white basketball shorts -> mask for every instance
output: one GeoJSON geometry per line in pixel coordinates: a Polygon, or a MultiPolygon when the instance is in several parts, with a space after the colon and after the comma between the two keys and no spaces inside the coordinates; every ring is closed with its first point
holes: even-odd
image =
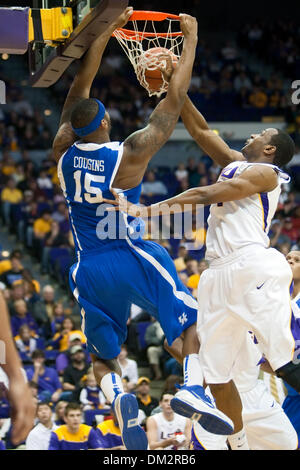
{"type": "Polygon", "coordinates": [[[198,309],[197,330],[200,341],[200,358],[206,383],[211,384],[228,383],[233,377],[233,367],[236,360],[245,343],[246,334],[249,330],[255,334],[260,351],[264,354],[275,371],[294,359],[295,342],[291,330],[291,306],[289,289],[292,279],[292,273],[289,265],[281,253],[274,249],[266,249],[258,245],[252,245],[221,259],[213,261],[208,269],[201,275],[198,291],[198,309]]]}

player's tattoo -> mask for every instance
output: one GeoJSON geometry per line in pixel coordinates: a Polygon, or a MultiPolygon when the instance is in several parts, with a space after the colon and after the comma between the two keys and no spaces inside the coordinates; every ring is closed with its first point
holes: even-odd
{"type": "Polygon", "coordinates": [[[179,114],[163,111],[156,109],[150,117],[148,127],[134,133],[125,141],[126,145],[129,145],[134,153],[145,153],[153,155],[161,148],[168,139],[175,127],[179,114]]]}

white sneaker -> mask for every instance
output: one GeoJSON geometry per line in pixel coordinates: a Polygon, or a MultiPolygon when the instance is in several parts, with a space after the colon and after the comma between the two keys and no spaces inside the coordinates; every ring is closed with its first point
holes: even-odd
{"type": "Polygon", "coordinates": [[[113,407],[117,417],[123,442],[127,450],[147,450],[148,444],[146,433],[139,424],[138,419],[139,410],[137,401],[134,395],[130,394],[120,393],[115,399],[113,403],[113,407]]]}
{"type": "Polygon", "coordinates": [[[208,432],[219,435],[230,435],[233,433],[234,427],[233,423],[226,415],[216,408],[209,397],[205,393],[203,387],[197,385],[193,386],[187,386],[183,385],[173,398],[170,404],[174,412],[178,414],[199,422],[200,425],[208,432]]]}

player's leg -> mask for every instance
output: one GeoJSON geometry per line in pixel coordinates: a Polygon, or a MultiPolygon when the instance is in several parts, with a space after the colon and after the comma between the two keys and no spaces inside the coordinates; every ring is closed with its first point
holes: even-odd
{"type": "MultiPolygon", "coordinates": [[[[219,384],[215,386],[215,393],[217,398],[216,403],[219,418],[224,421],[223,413],[226,417],[230,417],[235,426],[234,429],[236,433],[243,429],[243,425],[241,417],[241,405],[239,395],[232,380],[229,384],[219,384]]],[[[192,371],[189,375],[185,374],[184,381],[184,385],[172,401],[172,407],[176,413],[183,413],[194,419],[197,415],[197,402],[194,398],[191,392],[196,393],[202,397],[204,393],[197,386],[198,377],[195,377],[192,371]]],[[[193,370],[194,362],[197,360],[199,364],[199,355],[191,355],[185,356],[184,343],[184,337],[186,332],[184,332],[181,337],[176,339],[170,347],[166,340],[164,344],[166,350],[180,363],[184,365],[184,373],[187,367],[188,360],[191,360],[191,369],[193,370]]],[[[205,418],[202,418],[202,429],[204,420],[205,431],[202,437],[204,441],[211,442],[211,438],[209,437],[211,433],[218,434],[218,428],[220,423],[209,419],[207,424],[205,418]],[[206,434],[208,434],[209,439],[205,439],[206,434]]],[[[230,430],[225,428],[225,432],[221,434],[230,434],[230,430]]],[[[205,392],[205,399],[213,402],[205,392]]],[[[200,344],[197,335],[197,348],[200,349],[200,344]]],[[[187,338],[189,338],[191,331],[185,330],[189,333],[187,338]]],[[[201,370],[202,382],[203,386],[203,376],[201,370]]],[[[194,329],[197,326],[193,325],[194,329]]],[[[224,426],[221,420],[222,427],[224,426]]]]}
{"type": "Polygon", "coordinates": [[[124,392],[121,376],[121,371],[117,361],[117,357],[121,350],[120,346],[125,341],[127,332],[126,325],[128,318],[130,305],[121,292],[119,296],[115,296],[115,288],[109,277],[109,267],[105,264],[113,262],[113,254],[109,253],[109,260],[104,257],[97,259],[92,264],[90,260],[83,260],[79,267],[71,269],[70,276],[70,285],[81,308],[82,322],[82,328],[87,339],[87,346],[92,358],[95,377],[106,398],[113,406],[118,420],[122,438],[125,446],[128,450],[146,450],[148,446],[147,438],[144,430],[138,424],[138,404],[135,396],[124,392]]]}
{"type": "Polygon", "coordinates": [[[148,443],[146,435],[143,429],[139,426],[138,417],[139,412],[137,400],[134,395],[125,393],[122,385],[121,372],[117,359],[108,360],[104,360],[94,354],[91,354],[93,365],[94,374],[97,382],[100,386],[106,398],[112,405],[116,414],[121,432],[123,442],[127,450],[146,450],[148,446],[148,443]]]}
{"type": "Polygon", "coordinates": [[[292,424],[284,412],[281,406],[275,400],[268,390],[265,384],[262,380],[258,380],[257,384],[252,390],[241,393],[241,397],[243,406],[243,418],[247,437],[251,450],[296,450],[298,446],[298,441],[297,434],[292,424]]]}
{"type": "MultiPolygon", "coordinates": [[[[245,435],[242,414],[242,405],[239,393],[233,381],[231,381],[226,384],[218,384],[210,386],[212,395],[213,395],[218,410],[220,411],[230,418],[234,424],[234,434],[229,437],[231,440],[231,444],[233,448],[245,444],[246,440],[243,436],[245,435]]],[[[222,444],[222,441],[214,441],[211,436],[214,431],[212,433],[205,431],[200,433],[201,428],[197,428],[198,432],[199,442],[203,444],[203,449],[225,448],[223,447],[217,447],[222,444]]],[[[166,341],[164,345],[166,349],[179,363],[183,363],[183,357],[182,353],[183,341],[182,337],[176,339],[170,347],[166,341]]]]}
{"type": "Polygon", "coordinates": [[[198,297],[199,305],[198,310],[197,331],[201,345],[200,350],[200,361],[205,381],[210,388],[218,409],[232,420],[234,428],[231,445],[234,449],[239,448],[248,448],[243,426],[241,401],[237,389],[232,381],[233,375],[233,369],[240,350],[244,343],[248,329],[246,325],[236,317],[232,316],[228,308],[227,298],[231,295],[232,287],[232,275],[238,268],[238,263],[231,259],[228,263],[224,262],[212,266],[202,274],[198,289],[198,297]]]}
{"type": "Polygon", "coordinates": [[[249,261],[248,270],[248,275],[254,280],[244,294],[244,302],[247,303],[248,314],[245,314],[245,318],[249,323],[259,342],[258,346],[265,355],[276,374],[300,393],[300,363],[296,360],[295,347],[295,338],[292,331],[292,318],[290,294],[290,287],[292,280],[292,272],[284,256],[276,250],[270,249],[259,253],[249,261]],[[258,265],[259,267],[259,279],[257,276],[258,265]],[[259,290],[257,287],[263,284],[259,290]],[[259,256],[264,260],[260,261],[259,256]]]}
{"type": "Polygon", "coordinates": [[[136,298],[132,298],[133,303],[149,310],[153,316],[157,318],[165,334],[168,343],[172,344],[174,340],[183,334],[183,361],[185,382],[182,388],[171,402],[171,406],[174,411],[189,418],[197,419],[204,428],[217,434],[231,434],[233,428],[231,420],[218,410],[206,395],[203,388],[203,377],[199,360],[199,343],[195,324],[197,317],[197,303],[178,277],[174,264],[167,252],[161,246],[151,242],[138,242],[132,248],[143,268],[139,276],[135,276],[135,281],[136,298]]]}

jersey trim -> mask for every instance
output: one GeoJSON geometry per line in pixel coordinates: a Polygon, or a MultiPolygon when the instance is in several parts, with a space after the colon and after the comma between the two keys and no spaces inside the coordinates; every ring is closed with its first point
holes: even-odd
{"type": "Polygon", "coordinates": [[[266,233],[266,231],[268,224],[269,206],[269,204],[268,193],[261,193],[260,192],[259,197],[261,203],[263,215],[263,229],[266,233]]]}
{"type": "Polygon", "coordinates": [[[68,200],[65,181],[62,168],[63,162],[63,160],[65,156],[68,151],[63,154],[59,160],[58,165],[57,171],[60,182],[60,183],[64,196],[68,203],[68,205],[70,220],[72,227],[73,235],[74,233],[78,246],[79,250],[82,251],[82,248],[75,228],[73,219],[72,214],[71,206],[68,200]]]}
{"type": "Polygon", "coordinates": [[[115,177],[120,165],[122,160],[124,147],[124,146],[123,142],[120,146],[119,144],[118,155],[118,156],[116,164],[112,175],[111,178],[109,186],[109,191],[112,187],[112,185],[114,181],[115,177]]]}
{"type": "Polygon", "coordinates": [[[197,309],[197,302],[191,296],[186,293],[182,291],[177,291],[175,282],[173,278],[165,268],[152,256],[148,253],[136,246],[132,244],[127,236],[126,240],[129,245],[139,254],[145,259],[153,265],[162,276],[171,286],[173,290],[174,295],[186,305],[193,309],[197,309]]]}

